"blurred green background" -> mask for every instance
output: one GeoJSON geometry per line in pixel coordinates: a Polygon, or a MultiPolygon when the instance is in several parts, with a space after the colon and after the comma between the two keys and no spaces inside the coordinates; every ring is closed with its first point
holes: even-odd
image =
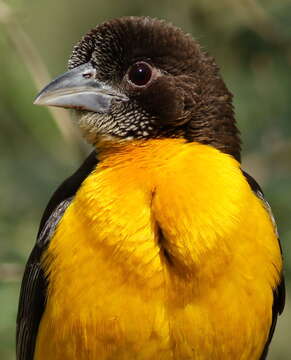
{"type": "MultiPolygon", "coordinates": [[[[37,90],[53,77],[65,70],[67,61],[73,46],[88,29],[109,18],[127,15],[147,15],[167,19],[189,32],[202,43],[205,49],[215,56],[228,86],[235,95],[236,116],[243,140],[243,165],[261,184],[271,205],[277,221],[285,255],[287,287],[291,277],[291,230],[290,226],[291,196],[291,103],[290,99],[291,87],[291,0],[222,0],[218,1],[204,0],[181,0],[177,1],[157,0],[106,1],[96,0],[29,0],[0,0],[0,177],[1,181],[0,194],[0,359],[11,360],[15,358],[14,352],[15,322],[20,282],[24,264],[33,245],[42,212],[51,194],[58,184],[76,168],[89,150],[74,129],[66,111],[55,111],[51,113],[46,109],[33,106],[32,102],[37,90]]],[[[278,360],[291,359],[291,308],[287,298],[286,310],[279,321],[268,359],[278,360]]]]}

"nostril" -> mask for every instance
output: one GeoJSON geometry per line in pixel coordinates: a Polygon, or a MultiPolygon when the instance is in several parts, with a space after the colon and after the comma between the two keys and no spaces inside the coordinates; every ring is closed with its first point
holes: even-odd
{"type": "Polygon", "coordinates": [[[91,72],[87,71],[89,72],[85,72],[81,75],[84,77],[82,78],[89,79],[93,77],[93,73],[90,71],[91,72]]]}

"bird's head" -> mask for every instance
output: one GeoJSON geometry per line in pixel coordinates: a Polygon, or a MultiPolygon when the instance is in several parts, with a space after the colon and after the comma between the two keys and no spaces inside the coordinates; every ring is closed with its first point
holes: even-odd
{"type": "Polygon", "coordinates": [[[77,109],[78,122],[87,140],[92,143],[99,143],[101,139],[109,138],[118,141],[129,141],[130,139],[179,138],[211,145],[239,160],[240,156],[240,141],[233,114],[232,97],[221,77],[214,59],[204,52],[193,38],[167,22],[146,17],[127,17],[109,21],[98,26],[86,34],[75,47],[69,61],[69,71],[60,76],[43,89],[35,100],[35,104],[57,106],[77,109]]]}

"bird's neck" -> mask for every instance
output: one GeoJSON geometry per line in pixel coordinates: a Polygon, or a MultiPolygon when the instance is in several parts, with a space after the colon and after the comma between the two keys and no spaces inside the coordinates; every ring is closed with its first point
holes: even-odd
{"type": "Polygon", "coordinates": [[[231,104],[222,104],[222,106],[228,110],[221,110],[221,114],[217,115],[215,107],[213,110],[210,105],[206,110],[200,113],[198,111],[190,122],[185,125],[184,136],[188,141],[195,142],[212,146],[224,153],[231,155],[239,162],[241,159],[241,143],[239,130],[237,128],[231,104]]]}

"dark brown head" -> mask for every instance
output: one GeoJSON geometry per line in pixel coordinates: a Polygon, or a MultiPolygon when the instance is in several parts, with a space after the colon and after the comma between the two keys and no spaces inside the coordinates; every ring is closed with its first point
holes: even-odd
{"type": "Polygon", "coordinates": [[[240,141],[233,114],[232,97],[220,76],[218,68],[213,59],[202,51],[198,43],[189,35],[184,34],[181,30],[163,21],[146,17],[127,17],[109,21],[98,26],[85,35],[75,47],[69,62],[69,71],[48,85],[36,99],[36,103],[74,108],[78,109],[79,123],[86,137],[91,143],[95,143],[102,137],[110,137],[118,139],[144,139],[170,137],[178,137],[206,144],[210,144],[224,152],[233,155],[236,159],[240,160],[240,141]]]}

